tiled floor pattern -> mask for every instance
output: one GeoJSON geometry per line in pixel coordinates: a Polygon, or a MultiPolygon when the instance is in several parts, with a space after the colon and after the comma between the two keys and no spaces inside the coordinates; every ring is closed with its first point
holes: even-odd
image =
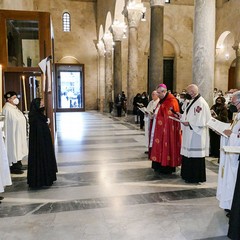
{"type": "Polygon", "coordinates": [[[80,113],[57,113],[57,137],[55,142],[59,173],[57,182],[51,187],[38,190],[29,190],[26,181],[26,174],[19,176],[13,175],[13,185],[6,188],[6,192],[2,194],[5,198],[0,206],[0,240],[7,240],[19,239],[74,240],[143,240],[147,239],[156,240],[214,239],[219,240],[227,239],[226,234],[228,226],[228,221],[223,210],[218,207],[218,203],[215,197],[216,191],[218,166],[215,159],[208,158],[206,163],[207,169],[207,182],[201,185],[187,184],[181,180],[179,167],[174,175],[161,175],[154,173],[150,167],[152,163],[147,159],[144,134],[137,125],[128,123],[122,118],[116,118],[93,111],[80,113]]]}

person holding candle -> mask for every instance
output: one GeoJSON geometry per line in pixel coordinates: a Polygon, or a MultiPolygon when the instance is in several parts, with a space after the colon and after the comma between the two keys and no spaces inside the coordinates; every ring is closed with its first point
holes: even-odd
{"type": "Polygon", "coordinates": [[[17,106],[19,103],[16,92],[10,91],[4,94],[4,98],[7,100],[3,108],[3,115],[5,116],[4,121],[4,125],[5,141],[6,147],[10,168],[11,173],[16,174],[23,174],[23,169],[21,161],[24,157],[28,155],[27,132],[27,122],[25,117],[21,111],[19,110],[17,106]]]}

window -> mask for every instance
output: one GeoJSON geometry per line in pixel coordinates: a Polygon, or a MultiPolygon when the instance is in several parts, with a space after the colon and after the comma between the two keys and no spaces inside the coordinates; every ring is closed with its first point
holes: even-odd
{"type": "Polygon", "coordinates": [[[64,13],[63,14],[62,18],[63,32],[69,32],[71,31],[71,27],[70,14],[68,12],[66,12],[64,13]]]}

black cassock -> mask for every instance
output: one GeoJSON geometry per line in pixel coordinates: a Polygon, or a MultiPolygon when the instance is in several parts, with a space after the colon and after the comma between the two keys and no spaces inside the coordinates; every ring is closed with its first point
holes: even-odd
{"type": "Polygon", "coordinates": [[[51,186],[56,179],[57,179],[56,175],[57,171],[57,166],[53,144],[49,127],[47,123],[47,118],[40,109],[38,109],[29,113],[29,122],[30,126],[29,139],[29,150],[28,163],[27,182],[31,188],[37,188],[45,186],[51,186]]]}
{"type": "Polygon", "coordinates": [[[240,167],[238,167],[237,179],[236,182],[234,194],[231,210],[229,222],[228,237],[231,239],[236,240],[240,240],[240,167]]]}

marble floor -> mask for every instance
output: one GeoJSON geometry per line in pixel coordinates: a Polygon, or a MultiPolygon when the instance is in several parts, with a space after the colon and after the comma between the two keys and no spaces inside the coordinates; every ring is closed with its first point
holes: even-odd
{"type": "Polygon", "coordinates": [[[206,162],[207,168],[207,182],[201,185],[187,184],[179,177],[180,168],[172,176],[155,174],[150,167],[151,163],[147,158],[144,136],[144,132],[136,125],[125,121],[125,118],[116,118],[93,111],[78,113],[57,113],[57,135],[55,143],[58,166],[58,179],[52,187],[39,190],[29,190],[26,181],[26,172],[22,175],[12,175],[13,185],[5,189],[5,193],[1,194],[5,197],[0,206],[0,240],[7,240],[67,240],[162,240],[179,240],[210,239],[225,240],[229,222],[224,211],[219,208],[216,198],[217,172],[218,167],[215,159],[208,158],[206,162]]]}

